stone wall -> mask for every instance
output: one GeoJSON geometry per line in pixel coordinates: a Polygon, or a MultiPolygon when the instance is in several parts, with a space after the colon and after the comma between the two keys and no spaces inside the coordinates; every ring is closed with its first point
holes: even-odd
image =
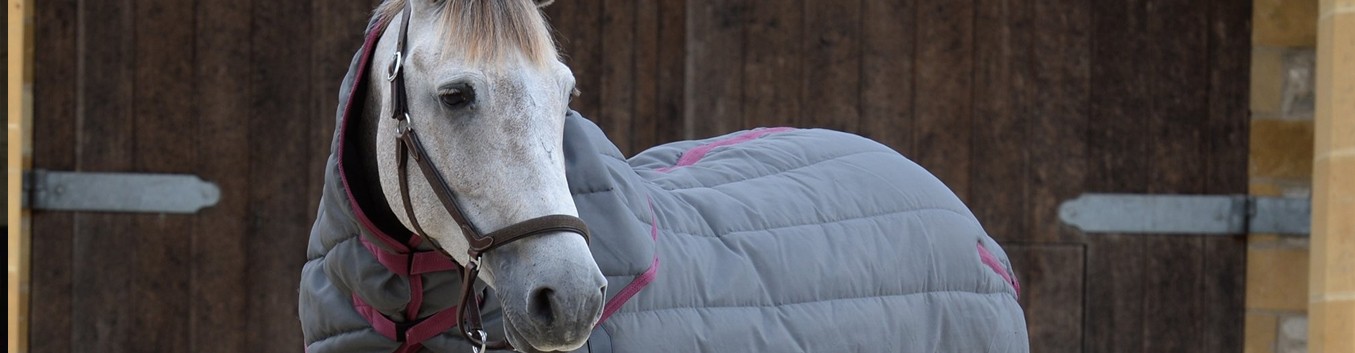
{"type": "MultiPolygon", "coordinates": [[[[1259,196],[1309,197],[1312,193],[1314,127],[1315,49],[1317,39],[1318,0],[1254,0],[1253,27],[1253,43],[1250,102],[1252,115],[1249,165],[1250,193],[1259,196]]],[[[1308,238],[1252,233],[1249,237],[1246,304],[1246,353],[1291,353],[1307,351],[1310,246],[1308,238]]]]}

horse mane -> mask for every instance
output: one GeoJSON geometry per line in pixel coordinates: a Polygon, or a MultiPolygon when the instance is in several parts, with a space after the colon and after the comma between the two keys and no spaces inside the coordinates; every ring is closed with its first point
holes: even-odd
{"type": "MultiPolygon", "coordinates": [[[[518,49],[532,64],[543,65],[560,58],[544,15],[532,0],[445,0],[440,12],[445,48],[457,48],[453,50],[444,50],[443,53],[463,53],[470,62],[498,62],[510,54],[509,49],[518,49]]],[[[379,23],[387,23],[401,13],[408,0],[387,0],[377,7],[374,14],[379,23]]]]}

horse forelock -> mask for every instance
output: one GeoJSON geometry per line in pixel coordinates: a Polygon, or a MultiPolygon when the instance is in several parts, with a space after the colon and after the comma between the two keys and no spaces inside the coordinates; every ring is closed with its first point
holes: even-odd
{"type": "MultiPolygon", "coordinates": [[[[443,40],[444,54],[458,53],[473,62],[500,62],[512,52],[520,52],[531,64],[542,65],[558,59],[558,52],[552,37],[550,29],[540,9],[531,0],[444,0],[438,14],[443,40]]],[[[374,14],[379,23],[387,23],[400,14],[407,0],[386,0],[378,7],[374,14]]]]}

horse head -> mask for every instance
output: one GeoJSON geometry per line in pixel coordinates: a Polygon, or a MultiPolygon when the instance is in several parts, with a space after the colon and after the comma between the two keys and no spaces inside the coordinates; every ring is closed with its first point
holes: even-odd
{"type": "Polygon", "coordinates": [[[476,251],[475,233],[490,234],[544,216],[577,219],[577,211],[567,185],[562,147],[564,124],[575,82],[571,70],[561,62],[540,8],[550,1],[510,0],[389,0],[377,10],[378,21],[388,24],[375,49],[367,96],[368,113],[380,116],[374,140],[380,187],[396,219],[432,240],[460,264],[479,267],[478,278],[493,288],[502,306],[506,336],[515,348],[526,351],[569,351],[583,346],[602,311],[606,281],[589,251],[585,231],[545,227],[519,239],[499,242],[481,253],[476,251]],[[411,144],[407,131],[417,132],[417,139],[411,144]]]}

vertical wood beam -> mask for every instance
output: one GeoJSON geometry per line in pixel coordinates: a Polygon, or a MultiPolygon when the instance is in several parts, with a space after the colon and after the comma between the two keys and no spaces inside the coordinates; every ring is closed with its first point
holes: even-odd
{"type": "Polygon", "coordinates": [[[8,153],[7,194],[8,272],[9,279],[8,296],[8,352],[27,352],[27,343],[29,263],[29,232],[27,212],[21,206],[22,171],[28,169],[30,158],[31,96],[30,92],[32,74],[31,65],[32,49],[31,0],[9,0],[8,13],[8,48],[7,149],[8,153]]]}

